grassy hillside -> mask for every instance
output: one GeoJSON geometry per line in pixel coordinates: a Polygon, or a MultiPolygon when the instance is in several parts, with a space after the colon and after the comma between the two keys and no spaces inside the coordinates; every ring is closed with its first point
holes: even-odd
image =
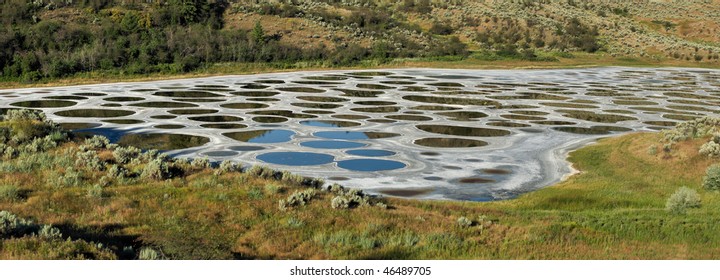
{"type": "Polygon", "coordinates": [[[534,65],[540,67],[579,65],[675,65],[709,67],[720,67],[720,1],[583,1],[579,0],[463,1],[408,0],[400,1],[366,0],[343,1],[314,0],[187,0],[135,1],[94,0],[72,1],[45,0],[41,1],[10,0],[0,3],[0,20],[5,28],[0,29],[0,68],[5,86],[45,81],[89,79],[93,80],[139,78],[149,75],[182,75],[186,73],[215,74],[276,70],[360,66],[404,66],[471,67],[534,65]]]}
{"type": "Polygon", "coordinates": [[[424,201],[374,197],[335,185],[322,187],[322,181],[259,167],[237,167],[227,161],[213,168],[201,159],[189,161],[171,159],[160,154],[109,144],[103,138],[75,139],[36,113],[14,111],[0,123],[0,147],[3,157],[0,170],[0,259],[130,258],[213,259],[717,259],[720,255],[720,169],[714,172],[707,189],[702,187],[705,170],[718,159],[720,137],[710,136],[720,128],[717,120],[709,119],[681,125],[675,130],[659,134],[643,133],[605,139],[572,153],[569,160],[582,172],[557,185],[526,194],[514,200],[484,203],[444,201],[424,201]],[[691,189],[675,194],[682,185],[691,189]]]}

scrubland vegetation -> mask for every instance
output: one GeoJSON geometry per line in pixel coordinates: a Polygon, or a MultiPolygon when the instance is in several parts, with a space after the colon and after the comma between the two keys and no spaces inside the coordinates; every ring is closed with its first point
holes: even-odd
{"type": "Polygon", "coordinates": [[[0,136],[3,158],[0,167],[0,258],[5,259],[432,259],[675,259],[714,259],[720,256],[720,200],[717,158],[700,153],[700,147],[712,140],[719,127],[717,119],[706,118],[679,125],[676,129],[659,134],[643,133],[606,139],[572,153],[569,160],[582,172],[557,185],[526,194],[512,200],[483,203],[455,201],[421,201],[372,196],[361,191],[259,166],[239,166],[231,162],[213,163],[201,158],[190,160],[174,159],[156,151],[146,151],[110,143],[103,137],[80,138],[61,130],[41,113],[28,110],[8,111],[0,123],[0,136]],[[650,153],[648,146],[669,144],[667,149],[650,153]]]}
{"type": "Polygon", "coordinates": [[[534,66],[543,67],[577,65],[639,64],[694,65],[712,67],[718,66],[720,15],[718,6],[706,1],[688,3],[648,1],[644,2],[543,0],[515,1],[356,0],[351,1],[303,0],[192,0],[136,1],[97,0],[77,1],[41,0],[36,1],[11,0],[0,3],[0,20],[4,26],[0,31],[0,75],[7,86],[40,81],[126,79],[150,75],[213,74],[302,68],[400,66],[470,67],[480,65],[534,66]]]}

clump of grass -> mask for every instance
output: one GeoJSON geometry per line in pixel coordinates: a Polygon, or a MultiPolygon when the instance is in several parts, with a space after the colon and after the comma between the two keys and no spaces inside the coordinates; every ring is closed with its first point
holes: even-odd
{"type": "Polygon", "coordinates": [[[265,191],[266,191],[271,194],[276,194],[283,193],[285,190],[286,189],[282,186],[275,184],[268,184],[264,186],[265,191]]]}
{"type": "Polygon", "coordinates": [[[251,188],[250,189],[247,194],[248,194],[248,197],[253,200],[258,200],[263,199],[264,196],[263,189],[259,187],[255,186],[251,188]]]}
{"type": "Polygon", "coordinates": [[[290,217],[287,221],[287,226],[291,228],[299,228],[304,226],[305,224],[303,221],[298,218],[294,217],[290,217]]]}
{"type": "Polygon", "coordinates": [[[490,227],[494,224],[497,223],[497,219],[492,219],[484,215],[480,215],[475,223],[480,230],[482,230],[490,227]]]}
{"type": "Polygon", "coordinates": [[[104,187],[99,184],[95,184],[93,185],[87,189],[87,196],[95,198],[102,198],[105,196],[104,187]]]}
{"type": "Polygon", "coordinates": [[[72,168],[65,169],[63,173],[57,172],[53,172],[53,174],[47,178],[46,183],[48,185],[57,188],[74,187],[82,185],[84,180],[82,172],[76,170],[72,168]]]}
{"type": "Polygon", "coordinates": [[[412,247],[416,245],[421,241],[418,235],[409,231],[407,231],[400,234],[393,235],[387,242],[387,246],[400,247],[412,247]]]}
{"type": "Polygon", "coordinates": [[[658,150],[656,145],[652,144],[654,145],[649,146],[648,149],[648,154],[653,156],[656,155],[658,150]]]}
{"type": "Polygon", "coordinates": [[[19,191],[17,187],[12,185],[0,185],[0,201],[9,201],[11,202],[16,201],[20,199],[20,195],[19,191]]]}
{"type": "Polygon", "coordinates": [[[688,208],[698,208],[701,206],[701,202],[700,197],[696,191],[692,189],[685,187],[681,187],[667,200],[666,205],[666,210],[674,214],[685,214],[688,208]]]}

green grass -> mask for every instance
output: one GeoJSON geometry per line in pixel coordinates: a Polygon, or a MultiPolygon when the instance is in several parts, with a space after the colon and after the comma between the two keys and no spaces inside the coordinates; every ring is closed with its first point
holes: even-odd
{"type": "Polygon", "coordinates": [[[69,77],[53,79],[45,79],[37,82],[27,83],[12,81],[0,81],[0,89],[61,86],[118,82],[145,81],[204,77],[223,75],[252,74],[260,73],[310,70],[351,70],[393,68],[406,68],[421,67],[455,69],[519,69],[530,68],[551,69],[555,68],[613,66],[640,67],[669,67],[720,68],[720,62],[700,62],[677,60],[666,58],[659,59],[655,58],[613,57],[605,53],[588,53],[576,52],[570,53],[537,51],[538,59],[530,60],[513,57],[502,57],[490,52],[476,51],[468,57],[450,56],[422,58],[399,58],[386,61],[374,60],[363,60],[352,66],[335,66],[319,61],[304,61],[293,63],[217,63],[186,73],[177,74],[172,73],[132,74],[115,71],[94,71],[76,74],[69,77]]]}

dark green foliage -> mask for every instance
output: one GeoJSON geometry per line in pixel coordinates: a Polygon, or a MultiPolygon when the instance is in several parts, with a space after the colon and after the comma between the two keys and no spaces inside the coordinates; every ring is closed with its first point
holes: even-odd
{"type": "Polygon", "coordinates": [[[453,33],[454,32],[453,28],[449,25],[444,23],[434,22],[429,31],[434,34],[439,35],[449,35],[453,33]]]}
{"type": "Polygon", "coordinates": [[[564,43],[572,47],[579,49],[586,52],[594,52],[598,51],[601,47],[596,38],[599,34],[596,28],[591,29],[583,24],[576,18],[572,18],[565,27],[563,38],[564,43]]]}
{"type": "Polygon", "coordinates": [[[653,20],[652,23],[660,25],[666,30],[664,31],[669,31],[675,29],[675,27],[678,25],[671,22],[662,20],[653,20]]]}
{"type": "Polygon", "coordinates": [[[431,0],[403,0],[400,6],[400,10],[402,11],[411,12],[415,12],[423,14],[427,14],[431,12],[433,8],[432,7],[430,1],[431,0]]]}
{"type": "MultiPolygon", "coordinates": [[[[302,10],[297,3],[282,1],[278,3],[233,4],[250,12],[284,17],[309,16],[318,18],[332,26],[356,30],[365,36],[382,32],[390,35],[386,43],[367,47],[333,38],[331,43],[312,41],[299,44],[281,41],[283,33],[267,33],[259,22],[250,31],[224,27],[226,10],[231,5],[225,0],[120,1],[106,0],[55,1],[40,5],[28,4],[29,1],[10,0],[0,3],[2,19],[5,28],[0,29],[0,75],[7,81],[35,82],[41,80],[56,79],[95,71],[114,74],[182,73],[199,70],[216,63],[269,63],[276,67],[293,67],[298,61],[343,66],[356,64],[369,59],[384,61],[401,57],[464,56],[466,46],[453,39],[435,38],[430,46],[421,45],[409,36],[389,31],[399,28],[422,32],[419,27],[398,21],[390,12],[378,8],[373,1],[366,1],[360,6],[342,6],[351,12],[344,15],[325,9],[302,10]],[[47,10],[76,8],[81,11],[77,18],[47,18],[43,16],[47,10]]],[[[410,12],[429,13],[432,8],[429,0],[412,0],[400,4],[410,12]]],[[[454,31],[447,26],[438,24],[433,31],[446,36],[454,31]]]]}
{"type": "Polygon", "coordinates": [[[289,17],[289,18],[298,16],[302,14],[302,10],[298,9],[296,5],[288,4],[269,3],[261,4],[257,11],[257,13],[265,15],[277,15],[283,17],[289,17]]]}

